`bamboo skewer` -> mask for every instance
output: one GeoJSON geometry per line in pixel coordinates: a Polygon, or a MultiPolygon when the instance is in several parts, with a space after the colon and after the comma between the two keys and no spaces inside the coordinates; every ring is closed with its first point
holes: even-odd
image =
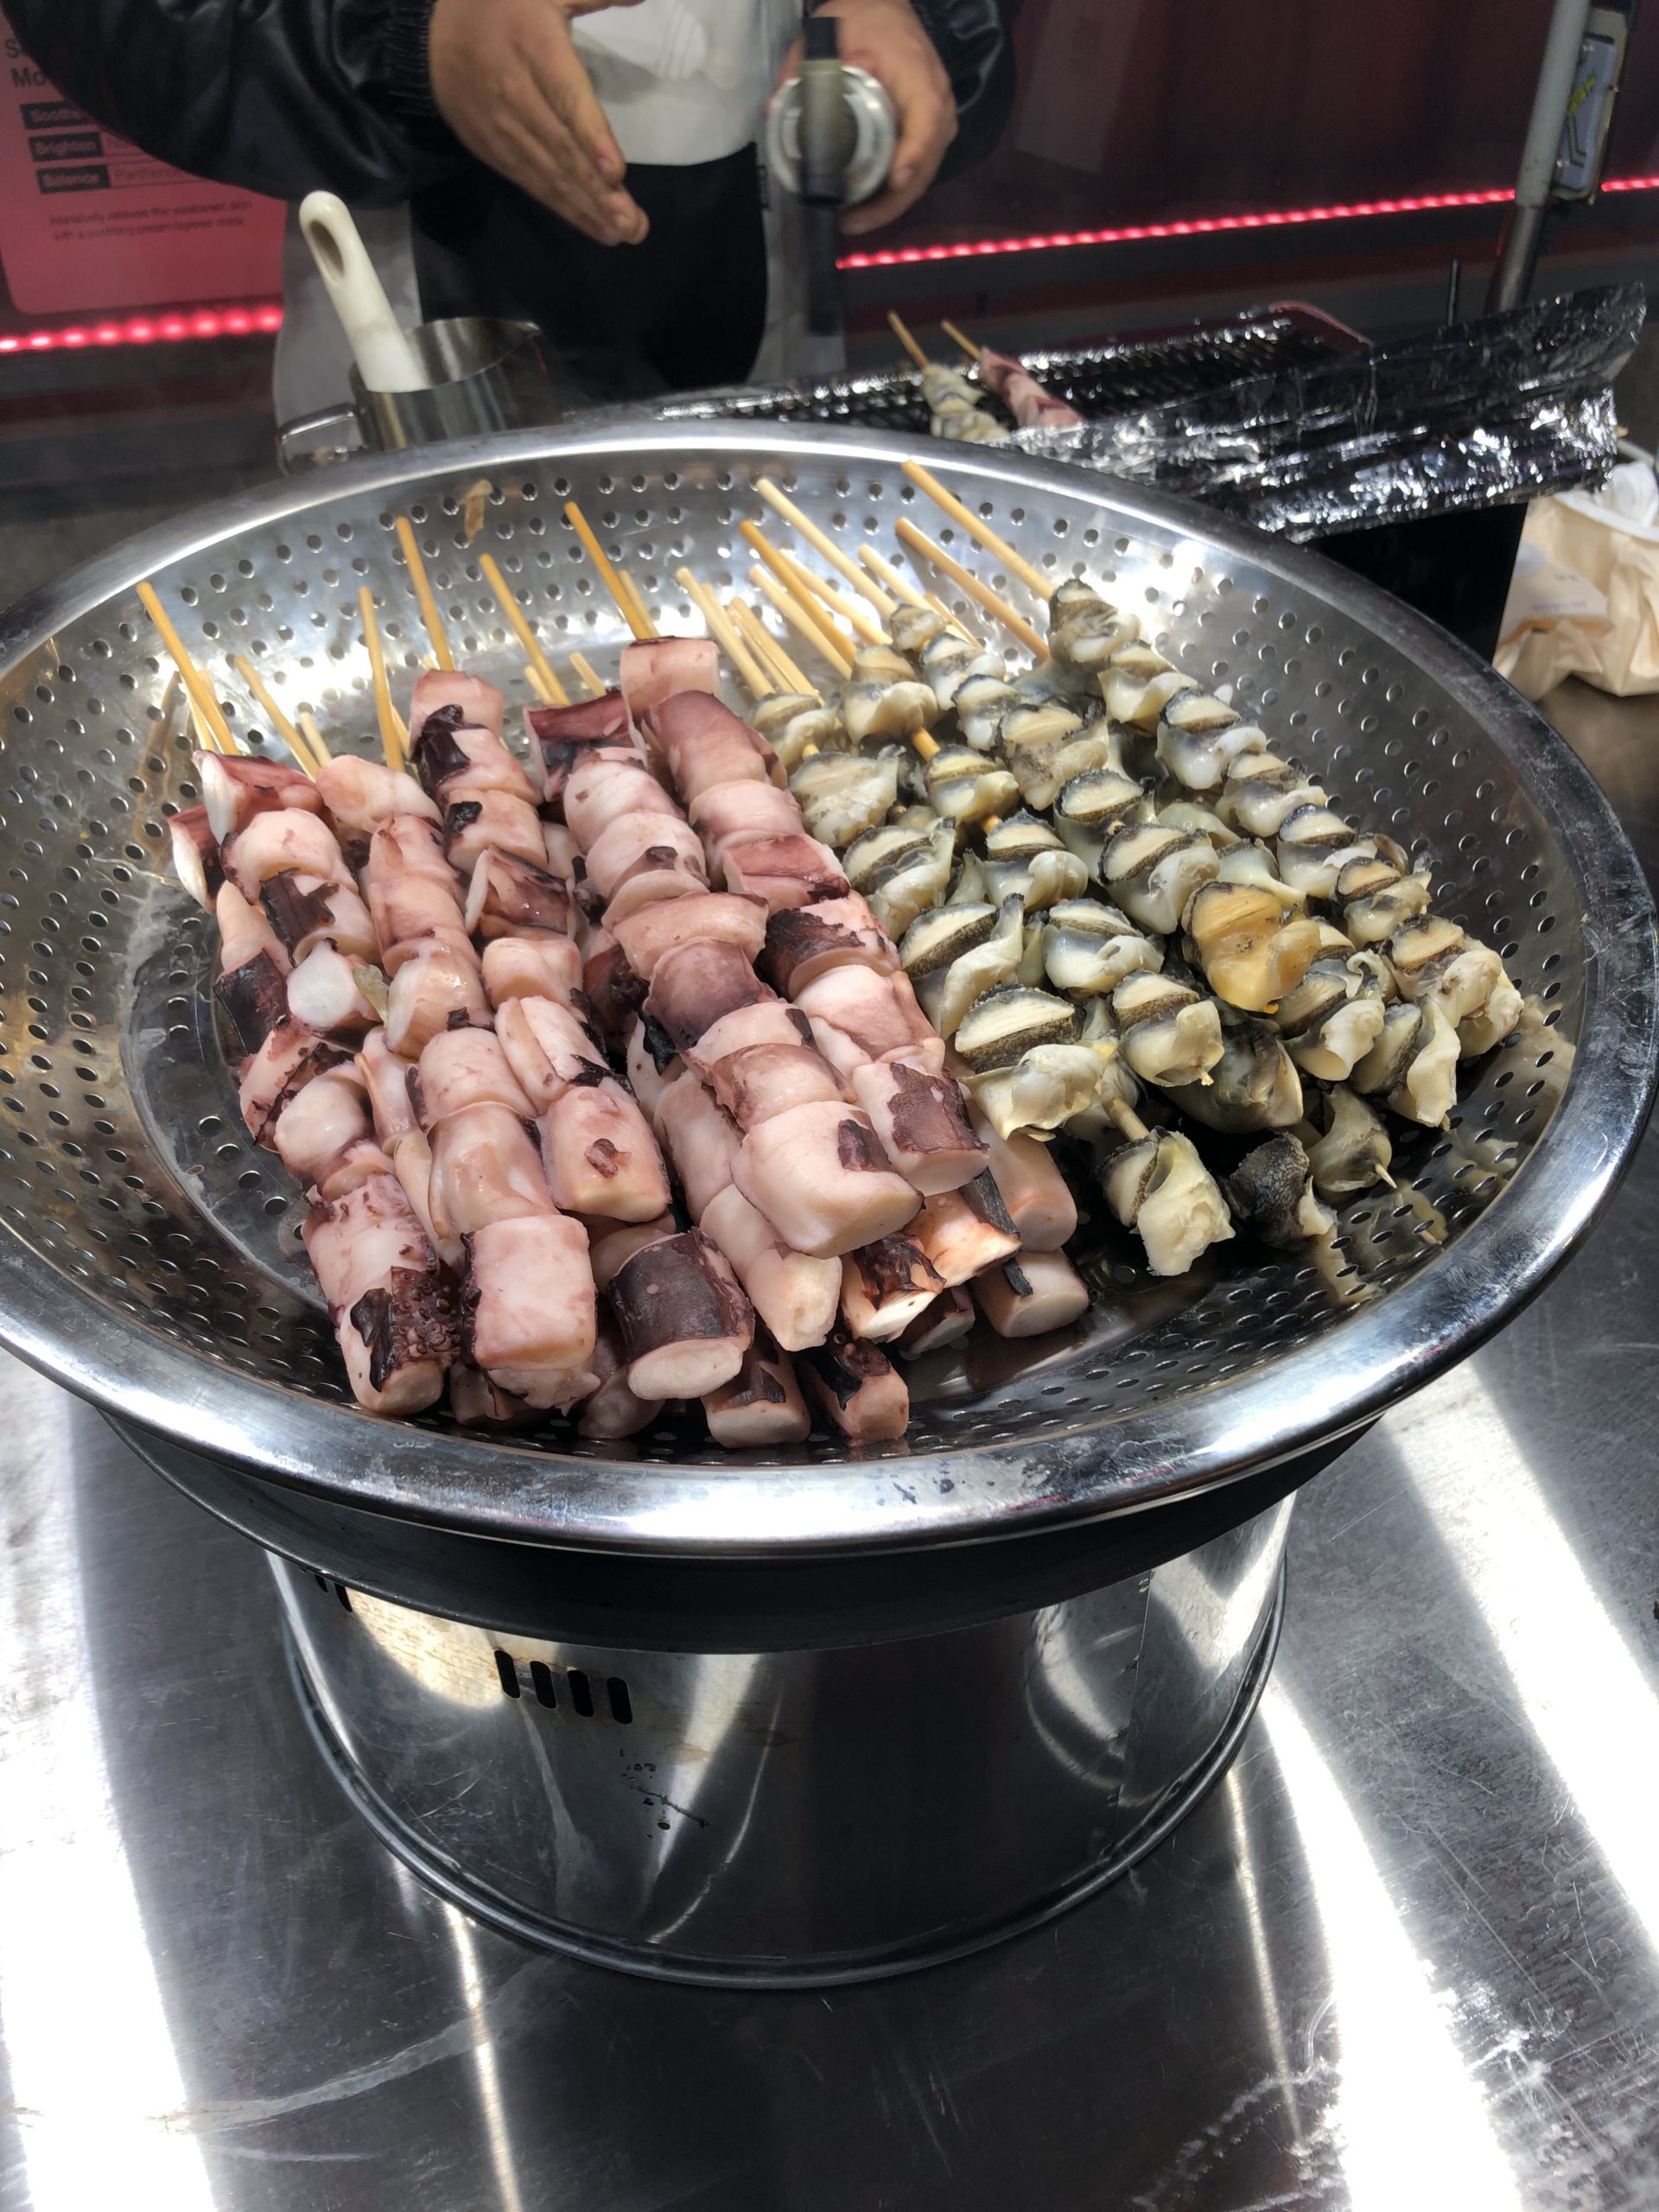
{"type": "Polygon", "coordinates": [[[322,761],[315,757],[305,735],[286,715],[246,656],[238,655],[232,658],[232,666],[270,721],[274,730],[307,774],[313,774],[322,761]]]}
{"type": "Polygon", "coordinates": [[[980,359],[982,348],[951,321],[942,319],[941,327],[969,358],[976,362],[980,359]]]}
{"type": "Polygon", "coordinates": [[[955,631],[976,646],[981,641],[967,632],[959,618],[956,616],[942,599],[935,593],[925,592],[923,595],[925,603],[955,631]]]}
{"type": "Polygon", "coordinates": [[[369,655],[375,704],[385,760],[388,767],[397,771],[408,767],[403,733],[391,700],[382,644],[371,588],[366,584],[359,588],[357,601],[369,655]]]}
{"type": "Polygon", "coordinates": [[[514,598],[495,559],[487,553],[480,557],[480,569],[517,639],[526,652],[535,674],[531,683],[546,703],[565,705],[570,702],[531,625],[514,598]]]}
{"type": "Polygon", "coordinates": [[[230,728],[210,683],[189,654],[153,587],[146,580],[137,585],[137,594],[175,666],[187,698],[194,711],[200,727],[215,748],[225,754],[236,754],[246,751],[230,728]]]}
{"type": "Polygon", "coordinates": [[[636,640],[648,641],[654,634],[648,618],[628,596],[616,571],[576,502],[568,500],[563,510],[566,519],[574,530],[636,640]]]}
{"type": "Polygon", "coordinates": [[[885,617],[893,613],[893,603],[828,535],[767,479],[759,478],[754,487],[758,494],[868,601],[885,617]]]}
{"type": "Polygon", "coordinates": [[[899,518],[895,525],[898,536],[910,550],[921,555],[950,578],[1024,644],[1038,660],[1047,658],[1047,645],[1040,635],[1016,610],[958,562],[942,546],[930,539],[906,518],[899,518]]]}
{"type": "Polygon", "coordinates": [[[928,605],[927,597],[918,587],[904,576],[870,546],[865,543],[859,548],[859,557],[887,588],[898,601],[919,608],[928,605]]]}
{"type": "Polygon", "coordinates": [[[746,648],[755,668],[766,680],[769,692],[791,689],[780,669],[776,641],[748,605],[734,595],[723,611],[746,648]]]}
{"type": "Polygon", "coordinates": [[[160,714],[163,724],[170,727],[176,702],[182,701],[186,728],[198,750],[218,751],[217,742],[197,711],[194,701],[175,664],[163,689],[160,706],[160,714]]]}
{"type": "Polygon", "coordinates": [[[676,571],[676,578],[702,617],[709,635],[720,645],[742,683],[758,700],[772,687],[713,592],[683,567],[676,571]]]}
{"type": "Polygon", "coordinates": [[[631,612],[644,626],[645,635],[652,639],[657,638],[660,633],[633,577],[628,571],[618,569],[617,575],[629,602],[631,612]]]}
{"type": "Polygon", "coordinates": [[[918,368],[924,371],[932,365],[929,358],[918,343],[906,326],[896,312],[889,311],[887,318],[890,327],[903,348],[918,368]]]}
{"type": "Polygon", "coordinates": [[[1106,1112],[1124,1137],[1131,1142],[1138,1142],[1150,1135],[1147,1126],[1123,1100],[1113,1098],[1103,1101],[1106,1112]]]}
{"type": "Polygon", "coordinates": [[[332,758],[330,751],[314,717],[308,710],[300,709],[297,717],[298,724],[321,765],[327,765],[332,758]]]}
{"type": "Polygon", "coordinates": [[[750,664],[765,683],[765,691],[755,695],[758,699],[776,691],[794,689],[782,670],[782,657],[775,641],[748,605],[734,596],[722,611],[739,640],[746,649],[750,664]]]}
{"type": "Polygon", "coordinates": [[[757,565],[750,570],[752,580],[779,610],[782,617],[844,678],[852,673],[851,652],[832,640],[810,613],[801,607],[787,588],[779,583],[768,570],[757,565]]]}
{"type": "Polygon", "coordinates": [[[570,658],[572,666],[591,697],[603,696],[607,687],[586,658],[580,652],[573,652],[570,658]]]}
{"type": "Polygon", "coordinates": [[[526,683],[540,703],[551,706],[569,704],[568,693],[556,698],[542,673],[531,662],[524,664],[523,672],[526,683]]]}
{"type": "Polygon", "coordinates": [[[819,616],[818,606],[833,607],[847,619],[856,637],[871,643],[884,642],[885,633],[873,620],[805,568],[788,552],[772,547],[756,525],[747,521],[739,526],[745,541],[759,554],[780,582],[841,646],[849,652],[855,650],[826,615],[819,616]]]}
{"type": "Polygon", "coordinates": [[[423,621],[440,670],[454,671],[454,663],[411,523],[406,516],[397,517],[395,529],[423,621]]]}
{"type": "Polygon", "coordinates": [[[780,551],[780,558],[786,563],[790,572],[830,609],[837,614],[865,644],[881,645],[887,643],[887,631],[865,608],[811,571],[786,551],[780,551]]]}
{"type": "Polygon", "coordinates": [[[1055,582],[1033,566],[920,463],[911,459],[903,464],[903,474],[981,546],[995,554],[1011,574],[1016,576],[1038,596],[1047,601],[1055,589],[1055,582]]]}
{"type": "Polygon", "coordinates": [[[748,604],[734,599],[730,611],[741,631],[768,663],[782,686],[802,696],[817,696],[816,689],[788,653],[781,640],[774,639],[748,604]]]}

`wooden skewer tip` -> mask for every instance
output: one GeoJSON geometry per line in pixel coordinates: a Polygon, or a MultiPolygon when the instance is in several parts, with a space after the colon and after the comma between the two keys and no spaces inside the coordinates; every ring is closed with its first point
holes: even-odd
{"type": "Polygon", "coordinates": [[[454,670],[454,663],[411,522],[406,515],[395,518],[395,529],[423,619],[429,635],[439,669],[454,670]]]}
{"type": "Polygon", "coordinates": [[[931,365],[929,359],[896,311],[888,311],[887,320],[895,337],[917,367],[921,370],[925,370],[931,365]]]}
{"type": "Polygon", "coordinates": [[[902,543],[957,582],[966,593],[1023,643],[1037,660],[1046,659],[1048,650],[1046,640],[1014,607],[944,549],[929,538],[906,518],[900,518],[894,525],[902,543]]]}

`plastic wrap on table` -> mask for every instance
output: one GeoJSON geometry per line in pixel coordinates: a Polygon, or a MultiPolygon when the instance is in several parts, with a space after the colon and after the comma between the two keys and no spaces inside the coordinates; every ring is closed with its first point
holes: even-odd
{"type": "Polygon", "coordinates": [[[1260,527],[1299,539],[1529,499],[1573,485],[1600,482],[1617,457],[1611,381],[1634,347],[1646,309],[1643,287],[1628,284],[1576,293],[1287,373],[1268,373],[1152,410],[1065,429],[1016,433],[1012,441],[1023,449],[1197,498],[1260,527]]]}

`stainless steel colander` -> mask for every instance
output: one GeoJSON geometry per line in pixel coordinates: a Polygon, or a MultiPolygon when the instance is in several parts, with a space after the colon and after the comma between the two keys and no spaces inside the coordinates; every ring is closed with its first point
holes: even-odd
{"type": "MultiPolygon", "coordinates": [[[[1511,690],[1433,627],[1338,569],[1166,500],[1023,459],[827,429],[672,423],[522,435],[361,464],[202,512],[135,542],[14,609],[0,626],[0,1333],[15,1350],[103,1407],[176,1446],[347,1506],[555,1545],[734,1557],[944,1543],[1086,1518],[1220,1482],[1348,1431],[1468,1350],[1543,1282],[1608,1199],[1650,1103],[1659,1015],[1652,904],[1615,818],[1568,748],[1511,690]],[[1084,574],[1141,614],[1146,633],[1206,686],[1224,684],[1357,820],[1390,830],[1433,870],[1443,909],[1499,949],[1534,1008],[1517,1039],[1469,1070],[1452,1124],[1400,1145],[1402,1188],[1350,1203],[1332,1266],[1235,1243],[1176,1286],[1144,1276],[1130,1244],[1102,1224],[1093,1263],[1103,1298],[1078,1332],[1030,1347],[979,1341],[916,1368],[909,1437],[869,1461],[821,1440],[764,1464],[714,1451],[692,1424],[667,1421],[625,1446],[476,1437],[448,1424],[382,1425],[352,1407],[296,1236],[301,1204],[277,1161],[246,1140],[211,997],[213,929],[167,874],[166,816],[194,798],[188,737],[133,584],[150,575],[245,730],[263,728],[227,666],[248,653],[287,707],[312,704],[336,741],[372,750],[374,722],[354,594],[373,586],[396,677],[415,667],[426,645],[391,524],[413,517],[459,659],[525,698],[522,659],[477,567],[493,551],[556,660],[578,647],[605,666],[625,632],[560,510],[574,495],[668,629],[698,627],[671,576],[683,563],[721,588],[748,567],[736,524],[770,518],[750,486],[766,470],[837,538],[894,554],[893,520],[914,503],[930,531],[941,522],[899,473],[913,449],[1046,570],[1084,574]]],[[[936,531],[1029,609],[1029,601],[944,525],[936,531]]]]}

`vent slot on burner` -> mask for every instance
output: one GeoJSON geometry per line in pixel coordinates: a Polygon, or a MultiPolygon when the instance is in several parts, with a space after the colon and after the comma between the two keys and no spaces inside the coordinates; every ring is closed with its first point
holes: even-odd
{"type": "MultiPolygon", "coordinates": [[[[523,1662],[499,1647],[492,1655],[503,1694],[515,1700],[523,1699],[525,1672],[536,1702],[549,1711],[562,1710],[558,1680],[562,1674],[570,1711],[582,1719],[605,1718],[596,1700],[594,1682],[584,1670],[574,1668],[558,1669],[540,1660],[523,1662]]],[[[629,1686],[621,1677],[606,1677],[603,1689],[610,1719],[620,1726],[632,1725],[633,1713],[629,1686]]]]}

